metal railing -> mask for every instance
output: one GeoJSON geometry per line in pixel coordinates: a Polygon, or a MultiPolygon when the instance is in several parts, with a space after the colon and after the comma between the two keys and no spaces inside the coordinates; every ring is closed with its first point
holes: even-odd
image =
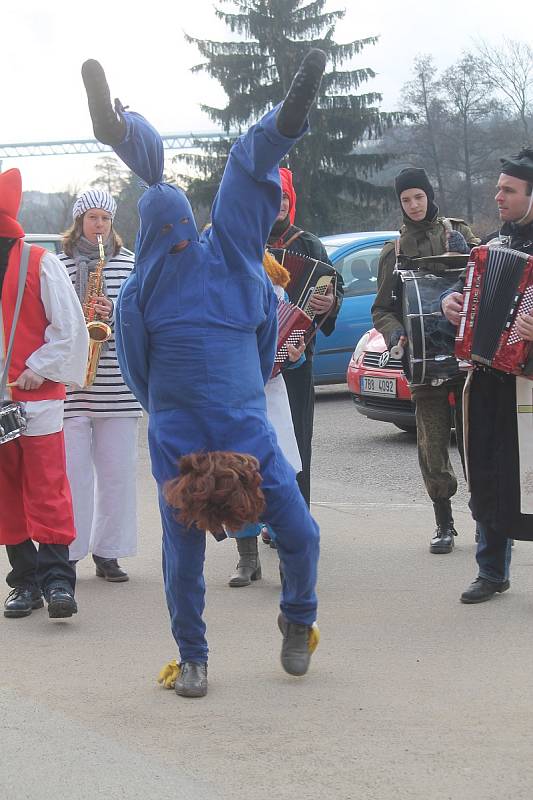
{"type": "MultiPolygon", "coordinates": [[[[112,148],[94,139],[79,139],[77,140],[0,144],[0,159],[42,156],[88,154],[94,154],[112,152],[112,148]]],[[[215,141],[225,139],[233,140],[239,135],[236,131],[226,134],[222,132],[211,132],[191,133],[176,133],[162,135],[164,150],[178,150],[193,149],[197,142],[215,141]]]]}

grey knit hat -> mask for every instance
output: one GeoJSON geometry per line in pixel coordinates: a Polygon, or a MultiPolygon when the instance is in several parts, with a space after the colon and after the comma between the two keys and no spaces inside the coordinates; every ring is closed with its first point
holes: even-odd
{"type": "Polygon", "coordinates": [[[109,193],[103,190],[97,189],[90,189],[79,196],[76,200],[73,207],[73,219],[75,220],[90,209],[101,209],[108,212],[113,219],[116,213],[116,203],[109,193]]]}

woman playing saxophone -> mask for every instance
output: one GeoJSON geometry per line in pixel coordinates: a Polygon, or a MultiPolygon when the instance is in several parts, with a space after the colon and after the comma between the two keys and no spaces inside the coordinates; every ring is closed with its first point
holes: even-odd
{"type": "Polygon", "coordinates": [[[60,257],[70,276],[82,305],[90,339],[90,347],[86,383],[81,391],[67,391],[64,426],[68,477],[72,491],[77,537],[70,549],[70,560],[78,561],[92,552],[97,576],[115,582],[128,581],[128,574],[119,566],[118,559],[135,555],[137,542],[136,497],[136,455],[138,419],[142,414],[140,406],[124,383],[116,356],[113,329],[113,304],[122,285],[133,269],[134,261],[132,254],[125,250],[113,226],[116,203],[106,191],[92,189],[85,192],[77,199],[73,209],[74,224],[64,235],[64,252],[60,257]]]}

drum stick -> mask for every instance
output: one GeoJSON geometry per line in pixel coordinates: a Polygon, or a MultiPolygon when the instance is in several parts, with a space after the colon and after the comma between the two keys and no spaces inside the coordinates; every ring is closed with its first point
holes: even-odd
{"type": "Polygon", "coordinates": [[[7,389],[8,388],[12,388],[17,386],[18,385],[16,381],[14,382],[10,382],[6,384],[7,389]]]}
{"type": "Polygon", "coordinates": [[[399,344],[396,345],[390,348],[390,356],[394,359],[400,360],[403,358],[404,354],[404,348],[399,344]]]}

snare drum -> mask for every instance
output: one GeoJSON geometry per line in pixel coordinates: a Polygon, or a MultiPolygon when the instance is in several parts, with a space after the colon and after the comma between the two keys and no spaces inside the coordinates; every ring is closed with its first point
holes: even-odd
{"type": "Polygon", "coordinates": [[[4,405],[0,407],[0,445],[19,437],[26,428],[26,418],[22,407],[19,403],[13,402],[4,405]]]}
{"type": "Polygon", "coordinates": [[[455,330],[442,314],[440,296],[455,284],[461,273],[462,269],[450,269],[438,275],[428,272],[409,270],[400,270],[403,321],[408,341],[404,362],[404,368],[410,384],[415,385],[428,384],[437,385],[460,375],[459,363],[454,355],[455,339],[455,330]]]}

